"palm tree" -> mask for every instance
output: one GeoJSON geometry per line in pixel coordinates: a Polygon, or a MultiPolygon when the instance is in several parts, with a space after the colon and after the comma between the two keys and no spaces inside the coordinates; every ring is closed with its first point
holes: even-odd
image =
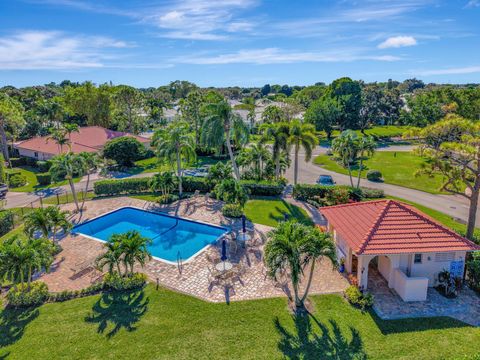
{"type": "Polygon", "coordinates": [[[55,241],[57,233],[61,230],[65,233],[71,230],[73,225],[71,223],[68,219],[69,211],[61,211],[57,206],[51,206],[46,208],[48,218],[50,222],[50,226],[52,234],[53,241],[55,241]]]}
{"type": "Polygon", "coordinates": [[[123,260],[126,271],[126,275],[129,267],[131,276],[134,271],[134,265],[138,262],[142,267],[145,265],[146,261],[151,259],[151,256],[148,250],[147,246],[152,242],[150,238],[144,237],[136,230],[132,230],[122,234],[116,234],[112,235],[112,241],[120,243],[120,247],[123,254],[123,260]]]}
{"type": "Polygon", "coordinates": [[[195,140],[194,135],[190,133],[188,122],[180,121],[174,121],[164,130],[160,130],[156,140],[157,154],[159,159],[176,163],[177,173],[179,181],[179,195],[182,196],[182,178],[183,174],[182,165],[182,161],[189,162],[196,158],[195,147],[195,140]]]}
{"type": "Polygon", "coordinates": [[[219,148],[222,144],[226,145],[236,180],[240,180],[240,174],[233,151],[231,141],[233,138],[237,145],[242,145],[248,143],[249,132],[248,128],[243,121],[241,117],[234,113],[226,100],[219,101],[221,102],[207,104],[205,109],[209,115],[203,123],[201,137],[202,142],[208,146],[219,148]]]}
{"type": "Polygon", "coordinates": [[[70,186],[76,207],[77,211],[80,212],[80,209],[76,192],[73,180],[75,174],[84,174],[86,171],[86,162],[83,156],[77,154],[69,153],[65,153],[57,156],[51,159],[52,163],[50,170],[51,175],[55,179],[63,178],[67,180],[70,186]]]}
{"type": "Polygon", "coordinates": [[[174,189],[175,185],[174,177],[172,173],[167,171],[165,172],[159,173],[153,176],[150,181],[150,186],[151,190],[155,192],[160,191],[163,196],[166,196],[170,194],[170,191],[174,189]]]}
{"type": "Polygon", "coordinates": [[[120,264],[122,260],[123,253],[120,247],[120,243],[117,242],[111,237],[108,241],[104,243],[105,252],[97,257],[95,261],[96,268],[102,271],[105,266],[108,266],[108,270],[109,274],[112,274],[115,267],[120,277],[121,275],[121,271],[120,264]]]}
{"type": "Polygon", "coordinates": [[[332,141],[332,152],[340,159],[342,166],[347,168],[349,174],[351,186],[354,187],[351,165],[356,161],[358,154],[358,136],[353,130],[347,130],[342,132],[339,136],[332,141]]]}
{"type": "Polygon", "coordinates": [[[24,230],[26,234],[30,237],[34,237],[35,233],[38,231],[40,231],[43,237],[48,238],[51,230],[52,229],[51,222],[47,208],[36,208],[24,216],[24,230]]]}
{"type": "Polygon", "coordinates": [[[310,161],[312,154],[313,148],[317,145],[318,141],[315,135],[315,129],[313,125],[303,123],[298,120],[293,120],[290,124],[288,143],[289,145],[294,147],[294,151],[295,155],[294,160],[294,184],[297,184],[298,172],[298,159],[299,151],[301,147],[305,150],[305,161],[310,161]]]}
{"type": "Polygon", "coordinates": [[[275,177],[277,180],[280,176],[281,158],[282,152],[286,151],[288,147],[288,141],[290,128],[289,124],[284,122],[278,123],[268,123],[262,124],[261,128],[262,136],[261,141],[264,142],[271,140],[273,141],[272,148],[272,155],[274,160],[275,166],[275,177]]]}
{"type": "Polygon", "coordinates": [[[47,272],[54,259],[53,255],[54,251],[52,243],[47,239],[43,238],[35,239],[23,238],[17,235],[5,240],[0,248],[0,278],[3,278],[15,284],[20,284],[23,290],[23,284],[27,281],[27,289],[29,291],[33,273],[46,269],[47,272]]]}
{"type": "Polygon", "coordinates": [[[357,181],[357,188],[361,187],[360,186],[360,182],[361,174],[363,170],[363,162],[365,157],[368,157],[373,155],[375,151],[376,147],[376,143],[373,138],[374,137],[368,136],[364,136],[359,139],[357,146],[359,162],[358,176],[357,181]]]}
{"type": "Polygon", "coordinates": [[[46,142],[48,143],[49,140],[52,140],[57,144],[58,148],[59,154],[63,153],[63,146],[65,145],[69,145],[70,147],[70,141],[66,136],[66,132],[64,128],[52,128],[48,131],[50,131],[50,135],[47,137],[46,142]]]}
{"type": "Polygon", "coordinates": [[[102,163],[99,158],[97,154],[95,153],[94,153],[83,152],[79,154],[84,158],[85,162],[85,166],[87,177],[87,179],[85,189],[85,193],[82,202],[81,209],[85,208],[84,207],[84,204],[86,200],[86,194],[87,194],[90,182],[90,177],[91,173],[93,173],[98,170],[99,166],[101,166],[102,163]]]}
{"type": "Polygon", "coordinates": [[[290,221],[280,223],[277,228],[273,230],[268,234],[269,238],[265,246],[265,263],[270,276],[276,279],[279,272],[283,272],[288,271],[292,285],[294,296],[294,302],[297,309],[302,309],[309,292],[314,270],[316,260],[321,257],[328,257],[334,264],[336,259],[334,243],[330,240],[329,234],[321,232],[320,230],[294,221],[290,221]],[[306,287],[302,296],[299,293],[299,285],[304,274],[304,269],[310,263],[310,272],[306,287]]]}

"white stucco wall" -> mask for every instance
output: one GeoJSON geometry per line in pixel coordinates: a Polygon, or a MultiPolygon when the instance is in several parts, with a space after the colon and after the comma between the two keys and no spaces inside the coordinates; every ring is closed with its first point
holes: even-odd
{"type": "Polygon", "coordinates": [[[394,288],[403,301],[425,301],[427,297],[427,290],[429,281],[427,277],[408,277],[399,269],[393,269],[394,283],[394,288]]]}
{"type": "Polygon", "coordinates": [[[426,253],[422,253],[422,264],[414,264],[414,257],[412,254],[410,261],[410,268],[411,270],[409,275],[412,277],[427,277],[429,280],[429,286],[431,287],[437,285],[438,273],[445,269],[450,271],[450,265],[451,261],[456,261],[461,260],[465,261],[466,251],[459,251],[461,252],[440,253],[426,253]],[[444,261],[438,261],[440,260],[446,260],[444,261]]]}
{"type": "Polygon", "coordinates": [[[386,256],[378,256],[378,269],[381,274],[384,278],[388,280],[390,276],[390,272],[391,264],[390,259],[386,256]]]}
{"type": "Polygon", "coordinates": [[[24,149],[20,148],[17,148],[18,151],[20,156],[22,156],[32,158],[39,160],[47,160],[54,156],[53,155],[44,153],[42,152],[37,152],[37,155],[39,156],[35,156],[35,151],[31,150],[24,149]]]}

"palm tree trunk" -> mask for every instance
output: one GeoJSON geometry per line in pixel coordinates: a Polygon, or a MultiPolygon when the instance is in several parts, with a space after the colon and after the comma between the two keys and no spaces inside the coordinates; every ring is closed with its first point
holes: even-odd
{"type": "Polygon", "coordinates": [[[358,172],[357,183],[357,190],[360,186],[360,181],[361,175],[363,164],[363,156],[360,160],[359,168],[358,172]]]}
{"type": "Polygon", "coordinates": [[[86,199],[86,194],[88,193],[88,189],[90,180],[90,171],[87,171],[87,180],[85,189],[85,193],[83,197],[82,202],[81,208],[83,211],[85,201],[86,199]]]}
{"type": "Polygon", "coordinates": [[[316,260],[317,259],[313,259],[312,264],[310,270],[309,277],[305,291],[301,301],[303,303],[307,297],[310,289],[313,277],[316,260]]]}
{"type": "Polygon", "coordinates": [[[78,200],[75,188],[73,181],[74,180],[70,178],[68,179],[69,183],[70,187],[71,187],[72,195],[73,196],[77,211],[79,212],[80,210],[79,203],[78,205],[78,200]]]}
{"type": "Polygon", "coordinates": [[[9,158],[7,140],[6,133],[4,127],[4,120],[3,116],[0,116],[0,131],[2,146],[2,150],[5,161],[9,162],[9,158]]]}
{"type": "Polygon", "coordinates": [[[352,175],[350,163],[348,163],[347,167],[349,175],[351,186],[352,187],[354,187],[352,175]]]}
{"type": "Polygon", "coordinates": [[[299,150],[299,146],[297,143],[295,146],[295,155],[294,172],[294,185],[298,184],[297,183],[298,173],[298,160],[299,150]]]}
{"type": "Polygon", "coordinates": [[[180,153],[178,149],[176,154],[177,160],[177,170],[179,182],[179,195],[181,198],[183,189],[182,188],[182,173],[181,162],[180,153]]]}
{"type": "Polygon", "coordinates": [[[278,180],[280,176],[280,155],[278,152],[275,157],[275,178],[278,180]]]}
{"type": "Polygon", "coordinates": [[[474,238],[474,234],[476,221],[476,215],[480,190],[480,181],[477,176],[477,180],[475,182],[472,193],[470,197],[469,213],[467,226],[466,237],[471,240],[475,239],[474,238]]]}
{"type": "Polygon", "coordinates": [[[292,281],[292,285],[294,293],[294,298],[295,306],[296,308],[300,308],[303,307],[303,304],[300,298],[299,299],[298,288],[298,283],[293,283],[292,281]]]}
{"type": "Polygon", "coordinates": [[[28,270],[27,285],[27,289],[30,290],[31,285],[32,271],[32,267],[30,266],[29,265],[28,270]]]}
{"type": "Polygon", "coordinates": [[[240,175],[238,167],[235,160],[232,148],[230,141],[229,131],[225,133],[226,139],[226,144],[230,159],[232,163],[232,168],[233,166],[234,173],[236,180],[240,181],[240,175]]]}

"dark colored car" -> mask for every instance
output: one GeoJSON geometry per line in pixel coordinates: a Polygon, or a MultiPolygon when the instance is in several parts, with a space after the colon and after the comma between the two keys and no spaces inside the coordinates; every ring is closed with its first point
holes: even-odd
{"type": "Polygon", "coordinates": [[[0,199],[5,199],[6,195],[8,191],[8,186],[5,184],[0,183],[0,199]]]}
{"type": "Polygon", "coordinates": [[[328,186],[332,186],[336,184],[335,183],[333,179],[330,175],[320,175],[317,181],[317,184],[322,185],[328,186]]]}

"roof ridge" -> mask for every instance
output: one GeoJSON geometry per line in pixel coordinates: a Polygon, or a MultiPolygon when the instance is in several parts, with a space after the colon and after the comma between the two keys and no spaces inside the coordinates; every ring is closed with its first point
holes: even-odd
{"type": "Polygon", "coordinates": [[[384,199],[385,205],[383,208],[380,212],[373,224],[370,228],[366,235],[358,252],[361,255],[372,236],[374,232],[378,227],[385,214],[387,210],[390,206],[393,200],[387,199],[385,201],[384,199]]]}
{"type": "Polygon", "coordinates": [[[322,207],[321,211],[322,210],[325,210],[337,208],[353,206],[358,206],[384,202],[393,201],[389,199],[377,199],[379,200],[374,200],[362,202],[357,202],[341,204],[328,206],[322,207]]]}

